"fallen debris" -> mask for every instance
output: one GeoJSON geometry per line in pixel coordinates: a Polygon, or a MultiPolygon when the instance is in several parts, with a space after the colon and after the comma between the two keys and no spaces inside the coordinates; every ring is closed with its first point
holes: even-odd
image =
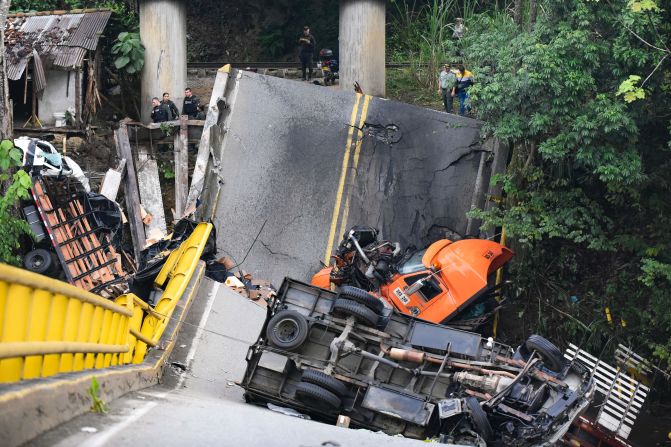
{"type": "Polygon", "coordinates": [[[271,403],[268,403],[266,407],[272,411],[280,413],[288,416],[297,417],[302,419],[311,420],[310,416],[301,413],[291,408],[278,406],[271,403]]]}
{"type": "Polygon", "coordinates": [[[104,176],[100,190],[100,194],[106,196],[109,200],[115,201],[120,187],[123,176],[125,170],[126,160],[123,158],[116,169],[109,169],[104,176]]]}
{"type": "Polygon", "coordinates": [[[85,290],[93,291],[106,296],[116,296],[126,291],[126,285],[119,281],[127,275],[126,270],[134,270],[127,263],[119,250],[120,244],[121,215],[118,205],[105,197],[94,193],[88,193],[77,179],[71,178],[39,177],[35,176],[33,180],[32,194],[33,204],[22,207],[25,217],[38,236],[35,246],[24,258],[24,265],[28,270],[57,277],[62,275],[65,280],[85,290]]]}

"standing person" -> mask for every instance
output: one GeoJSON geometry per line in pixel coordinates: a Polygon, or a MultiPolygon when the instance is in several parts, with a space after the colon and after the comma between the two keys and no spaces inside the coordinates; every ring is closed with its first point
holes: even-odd
{"type": "Polygon", "coordinates": [[[463,18],[456,18],[454,24],[452,37],[455,41],[456,52],[458,57],[463,57],[463,50],[461,40],[464,36],[468,29],[464,24],[463,18]]]}
{"type": "Polygon", "coordinates": [[[152,100],[152,105],[153,107],[151,113],[152,122],[157,123],[169,121],[168,115],[169,111],[169,108],[162,104],[158,98],[154,97],[152,100]]]}
{"type": "Polygon", "coordinates": [[[464,25],[464,21],[463,18],[456,18],[455,21],[454,29],[453,33],[452,38],[456,39],[460,39],[464,37],[464,35],[468,30],[468,28],[464,25]]]}
{"type": "Polygon", "coordinates": [[[473,83],[473,75],[470,71],[465,69],[464,65],[458,65],[458,72],[456,78],[456,93],[459,99],[459,115],[464,116],[467,110],[470,114],[471,107],[468,101],[468,89],[473,83]]]}
{"type": "Polygon", "coordinates": [[[456,81],[456,75],[450,68],[450,64],[444,64],[443,68],[439,75],[439,88],[438,93],[442,95],[444,105],[446,113],[453,113],[453,101],[455,93],[454,89],[456,81]]]}
{"type": "Polygon", "coordinates": [[[168,107],[169,111],[168,116],[169,116],[168,120],[175,120],[179,118],[179,111],[174,103],[170,100],[170,96],[168,92],[164,92],[163,95],[163,100],[162,104],[168,107]]]}
{"type": "Polygon", "coordinates": [[[300,49],[299,56],[302,68],[302,77],[305,82],[311,80],[312,72],[314,50],[316,46],[316,42],[314,37],[310,32],[309,26],[304,26],[303,34],[299,39],[300,49]]]}
{"type": "Polygon", "coordinates": [[[199,115],[199,101],[197,97],[193,94],[191,88],[187,87],[184,91],[185,95],[183,103],[182,113],[186,115],[191,119],[198,119],[199,115]]]}

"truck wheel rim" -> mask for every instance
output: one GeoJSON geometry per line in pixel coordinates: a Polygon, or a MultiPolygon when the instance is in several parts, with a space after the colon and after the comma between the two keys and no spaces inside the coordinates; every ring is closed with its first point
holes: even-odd
{"type": "Polygon", "coordinates": [[[30,264],[33,269],[41,267],[44,263],[45,262],[44,258],[40,255],[34,255],[34,256],[31,260],[30,264]]]}
{"type": "Polygon", "coordinates": [[[286,318],[279,321],[275,328],[274,332],[282,342],[288,343],[293,341],[297,339],[300,331],[298,325],[292,318],[286,318]]]}

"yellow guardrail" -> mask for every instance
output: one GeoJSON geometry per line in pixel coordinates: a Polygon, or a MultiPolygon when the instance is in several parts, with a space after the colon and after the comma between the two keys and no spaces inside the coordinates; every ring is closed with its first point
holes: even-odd
{"type": "Polygon", "coordinates": [[[163,291],[154,309],[131,293],[118,296],[114,302],[60,281],[0,263],[0,383],[51,376],[55,374],[134,363],[142,363],[148,348],[157,345],[196,268],[199,259],[212,229],[212,224],[202,222],[179,247],[171,253],[154,285],[163,291]]]}
{"type": "Polygon", "coordinates": [[[133,314],[132,302],[122,306],[83,290],[54,279],[6,265],[0,263],[0,383],[50,376],[59,373],[106,367],[119,364],[120,354],[130,351],[127,336],[129,319],[133,314]]]}
{"type": "Polygon", "coordinates": [[[133,363],[142,363],[148,346],[155,345],[160,338],[178,302],[191,279],[213,226],[208,223],[199,223],[186,241],[182,243],[178,249],[173,251],[155,280],[155,286],[164,285],[163,292],[160,297],[152,312],[147,314],[143,321],[140,329],[136,335],[137,340],[134,346],[133,363]]]}

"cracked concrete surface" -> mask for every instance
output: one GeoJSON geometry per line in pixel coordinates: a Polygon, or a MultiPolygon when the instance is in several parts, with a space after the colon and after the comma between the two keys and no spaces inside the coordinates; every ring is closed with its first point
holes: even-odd
{"type": "MultiPolygon", "coordinates": [[[[285,276],[306,281],[318,269],[326,251],[349,132],[353,126],[355,139],[361,115],[351,124],[352,110],[356,100],[354,93],[250,73],[242,72],[230,116],[219,173],[223,183],[218,202],[215,220],[220,251],[239,261],[250,251],[242,268],[258,278],[267,278],[277,286],[285,276]],[[252,249],[251,243],[265,221],[266,225],[252,249]]],[[[384,237],[400,241],[404,245],[420,246],[445,234],[442,230],[464,234],[478,170],[479,154],[484,150],[480,141],[480,121],[372,97],[361,131],[362,136],[358,164],[355,155],[356,143],[350,146],[348,167],[336,220],[334,245],[339,242],[341,229],[356,223],[379,227],[384,237]],[[348,216],[346,224],[341,221],[344,215],[348,216]]]]}

